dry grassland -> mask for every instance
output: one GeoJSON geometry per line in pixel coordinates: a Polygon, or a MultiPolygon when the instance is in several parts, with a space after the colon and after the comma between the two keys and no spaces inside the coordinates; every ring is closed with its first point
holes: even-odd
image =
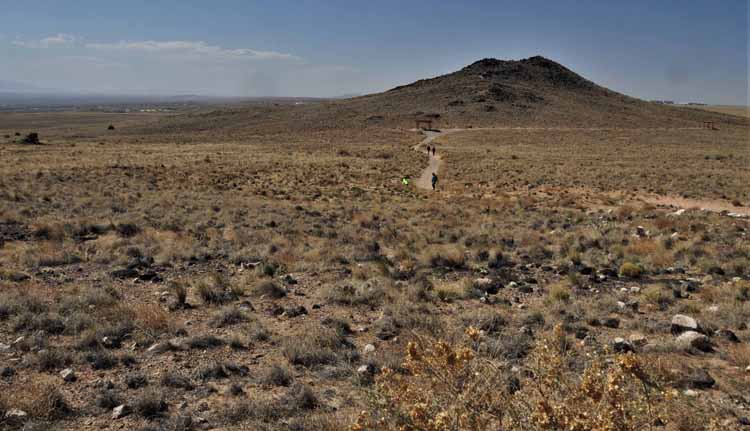
{"type": "Polygon", "coordinates": [[[0,425],[8,429],[265,430],[404,429],[569,429],[643,429],[661,423],[674,430],[734,428],[750,413],[750,330],[750,221],[713,212],[661,207],[639,201],[639,195],[650,193],[750,204],[747,129],[697,130],[520,130],[470,131],[444,136],[435,141],[445,161],[437,194],[400,185],[404,174],[416,178],[427,163],[426,156],[412,150],[421,134],[384,127],[265,132],[261,129],[146,133],[151,118],[117,120],[115,131],[106,131],[110,116],[45,116],[45,120],[0,115],[2,131],[38,129],[43,145],[26,147],[0,135],[0,425]],[[710,344],[681,345],[670,322],[677,313],[697,319],[710,344]],[[113,420],[113,409],[122,404],[129,413],[113,420]],[[60,372],[70,367],[76,380],[65,382],[60,372]]]}

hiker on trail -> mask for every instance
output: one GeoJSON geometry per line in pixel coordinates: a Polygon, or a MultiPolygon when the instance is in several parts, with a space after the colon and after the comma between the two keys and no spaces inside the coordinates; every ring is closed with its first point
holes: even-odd
{"type": "Polygon", "coordinates": [[[435,156],[436,147],[434,145],[432,148],[432,155],[435,156]]]}
{"type": "Polygon", "coordinates": [[[404,186],[408,186],[409,184],[409,180],[408,176],[404,176],[401,180],[401,181],[404,186]]]}
{"type": "Polygon", "coordinates": [[[435,172],[433,172],[432,175],[432,180],[431,178],[432,185],[432,189],[434,190],[436,189],[436,185],[438,181],[438,178],[435,172]]]}
{"type": "Polygon", "coordinates": [[[431,148],[428,144],[427,149],[427,153],[429,157],[431,149],[431,148]]]}

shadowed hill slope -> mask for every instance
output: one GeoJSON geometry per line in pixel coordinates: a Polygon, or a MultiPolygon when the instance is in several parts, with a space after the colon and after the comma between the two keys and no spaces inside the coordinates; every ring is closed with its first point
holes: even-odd
{"type": "Polygon", "coordinates": [[[426,116],[436,119],[436,127],[487,127],[491,126],[546,127],[701,127],[704,121],[713,121],[720,125],[749,125],[747,120],[733,116],[654,104],[621,94],[595,84],[552,60],[537,56],[517,61],[482,59],[456,72],[400,86],[384,92],[350,99],[294,105],[269,104],[248,106],[186,116],[169,120],[161,125],[174,132],[225,129],[239,132],[246,130],[282,131],[292,129],[327,129],[357,127],[413,127],[415,117],[426,116]]]}

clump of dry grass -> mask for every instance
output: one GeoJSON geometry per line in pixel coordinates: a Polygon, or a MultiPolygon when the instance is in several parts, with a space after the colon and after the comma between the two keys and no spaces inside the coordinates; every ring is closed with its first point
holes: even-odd
{"type": "Polygon", "coordinates": [[[229,280],[224,274],[215,273],[197,280],[193,282],[193,286],[200,298],[207,304],[224,304],[237,299],[242,292],[236,286],[232,286],[229,280]]]}
{"type": "Polygon", "coordinates": [[[123,316],[132,316],[132,321],[136,328],[144,333],[148,336],[154,338],[162,334],[174,332],[177,326],[171,315],[159,305],[146,303],[138,303],[131,305],[120,304],[114,307],[116,311],[113,313],[119,313],[123,316]]]}
{"type": "Polygon", "coordinates": [[[331,286],[326,290],[325,295],[326,299],[332,303],[352,306],[355,305],[376,305],[383,301],[385,293],[383,289],[377,284],[366,282],[360,282],[358,283],[341,283],[331,286]]]}
{"type": "Polygon", "coordinates": [[[626,277],[634,278],[638,278],[643,274],[643,269],[638,265],[634,263],[630,262],[625,262],[620,266],[619,271],[620,275],[626,277]]]}
{"type": "Polygon", "coordinates": [[[340,333],[333,329],[313,324],[309,324],[305,326],[304,337],[290,337],[285,339],[282,343],[282,353],[291,364],[307,367],[312,367],[325,364],[333,364],[340,360],[346,360],[352,357],[356,352],[352,350],[353,346],[340,333]]]}
{"type": "Polygon", "coordinates": [[[668,287],[661,284],[655,284],[657,285],[652,285],[645,288],[642,293],[647,302],[657,307],[662,310],[664,310],[674,303],[674,296],[672,292],[668,287]]]}
{"type": "Polygon", "coordinates": [[[214,314],[211,319],[211,325],[217,327],[223,327],[240,323],[249,320],[248,314],[244,311],[238,308],[230,306],[222,309],[214,314]]]}
{"type": "Polygon", "coordinates": [[[455,245],[433,245],[423,251],[421,260],[424,265],[435,267],[443,267],[455,269],[464,267],[466,261],[466,257],[462,249],[455,245]]]}
{"type": "Polygon", "coordinates": [[[434,292],[438,298],[444,301],[450,301],[470,298],[478,295],[478,291],[474,287],[470,279],[462,279],[455,281],[447,281],[437,284],[434,288],[434,292]]]}
{"type": "Polygon", "coordinates": [[[548,297],[551,301],[555,302],[559,302],[566,303],[570,301],[572,293],[571,288],[569,284],[564,282],[559,282],[554,284],[549,287],[548,297]]]}
{"type": "Polygon", "coordinates": [[[269,280],[259,281],[251,290],[252,295],[257,296],[263,296],[274,299],[278,299],[286,296],[286,289],[285,289],[277,283],[269,280]]]}

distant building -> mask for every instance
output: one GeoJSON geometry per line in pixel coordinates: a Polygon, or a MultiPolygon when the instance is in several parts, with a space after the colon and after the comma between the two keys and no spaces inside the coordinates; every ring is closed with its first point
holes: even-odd
{"type": "Polygon", "coordinates": [[[675,103],[674,101],[668,100],[652,100],[652,103],[668,105],[674,105],[675,103]]]}

